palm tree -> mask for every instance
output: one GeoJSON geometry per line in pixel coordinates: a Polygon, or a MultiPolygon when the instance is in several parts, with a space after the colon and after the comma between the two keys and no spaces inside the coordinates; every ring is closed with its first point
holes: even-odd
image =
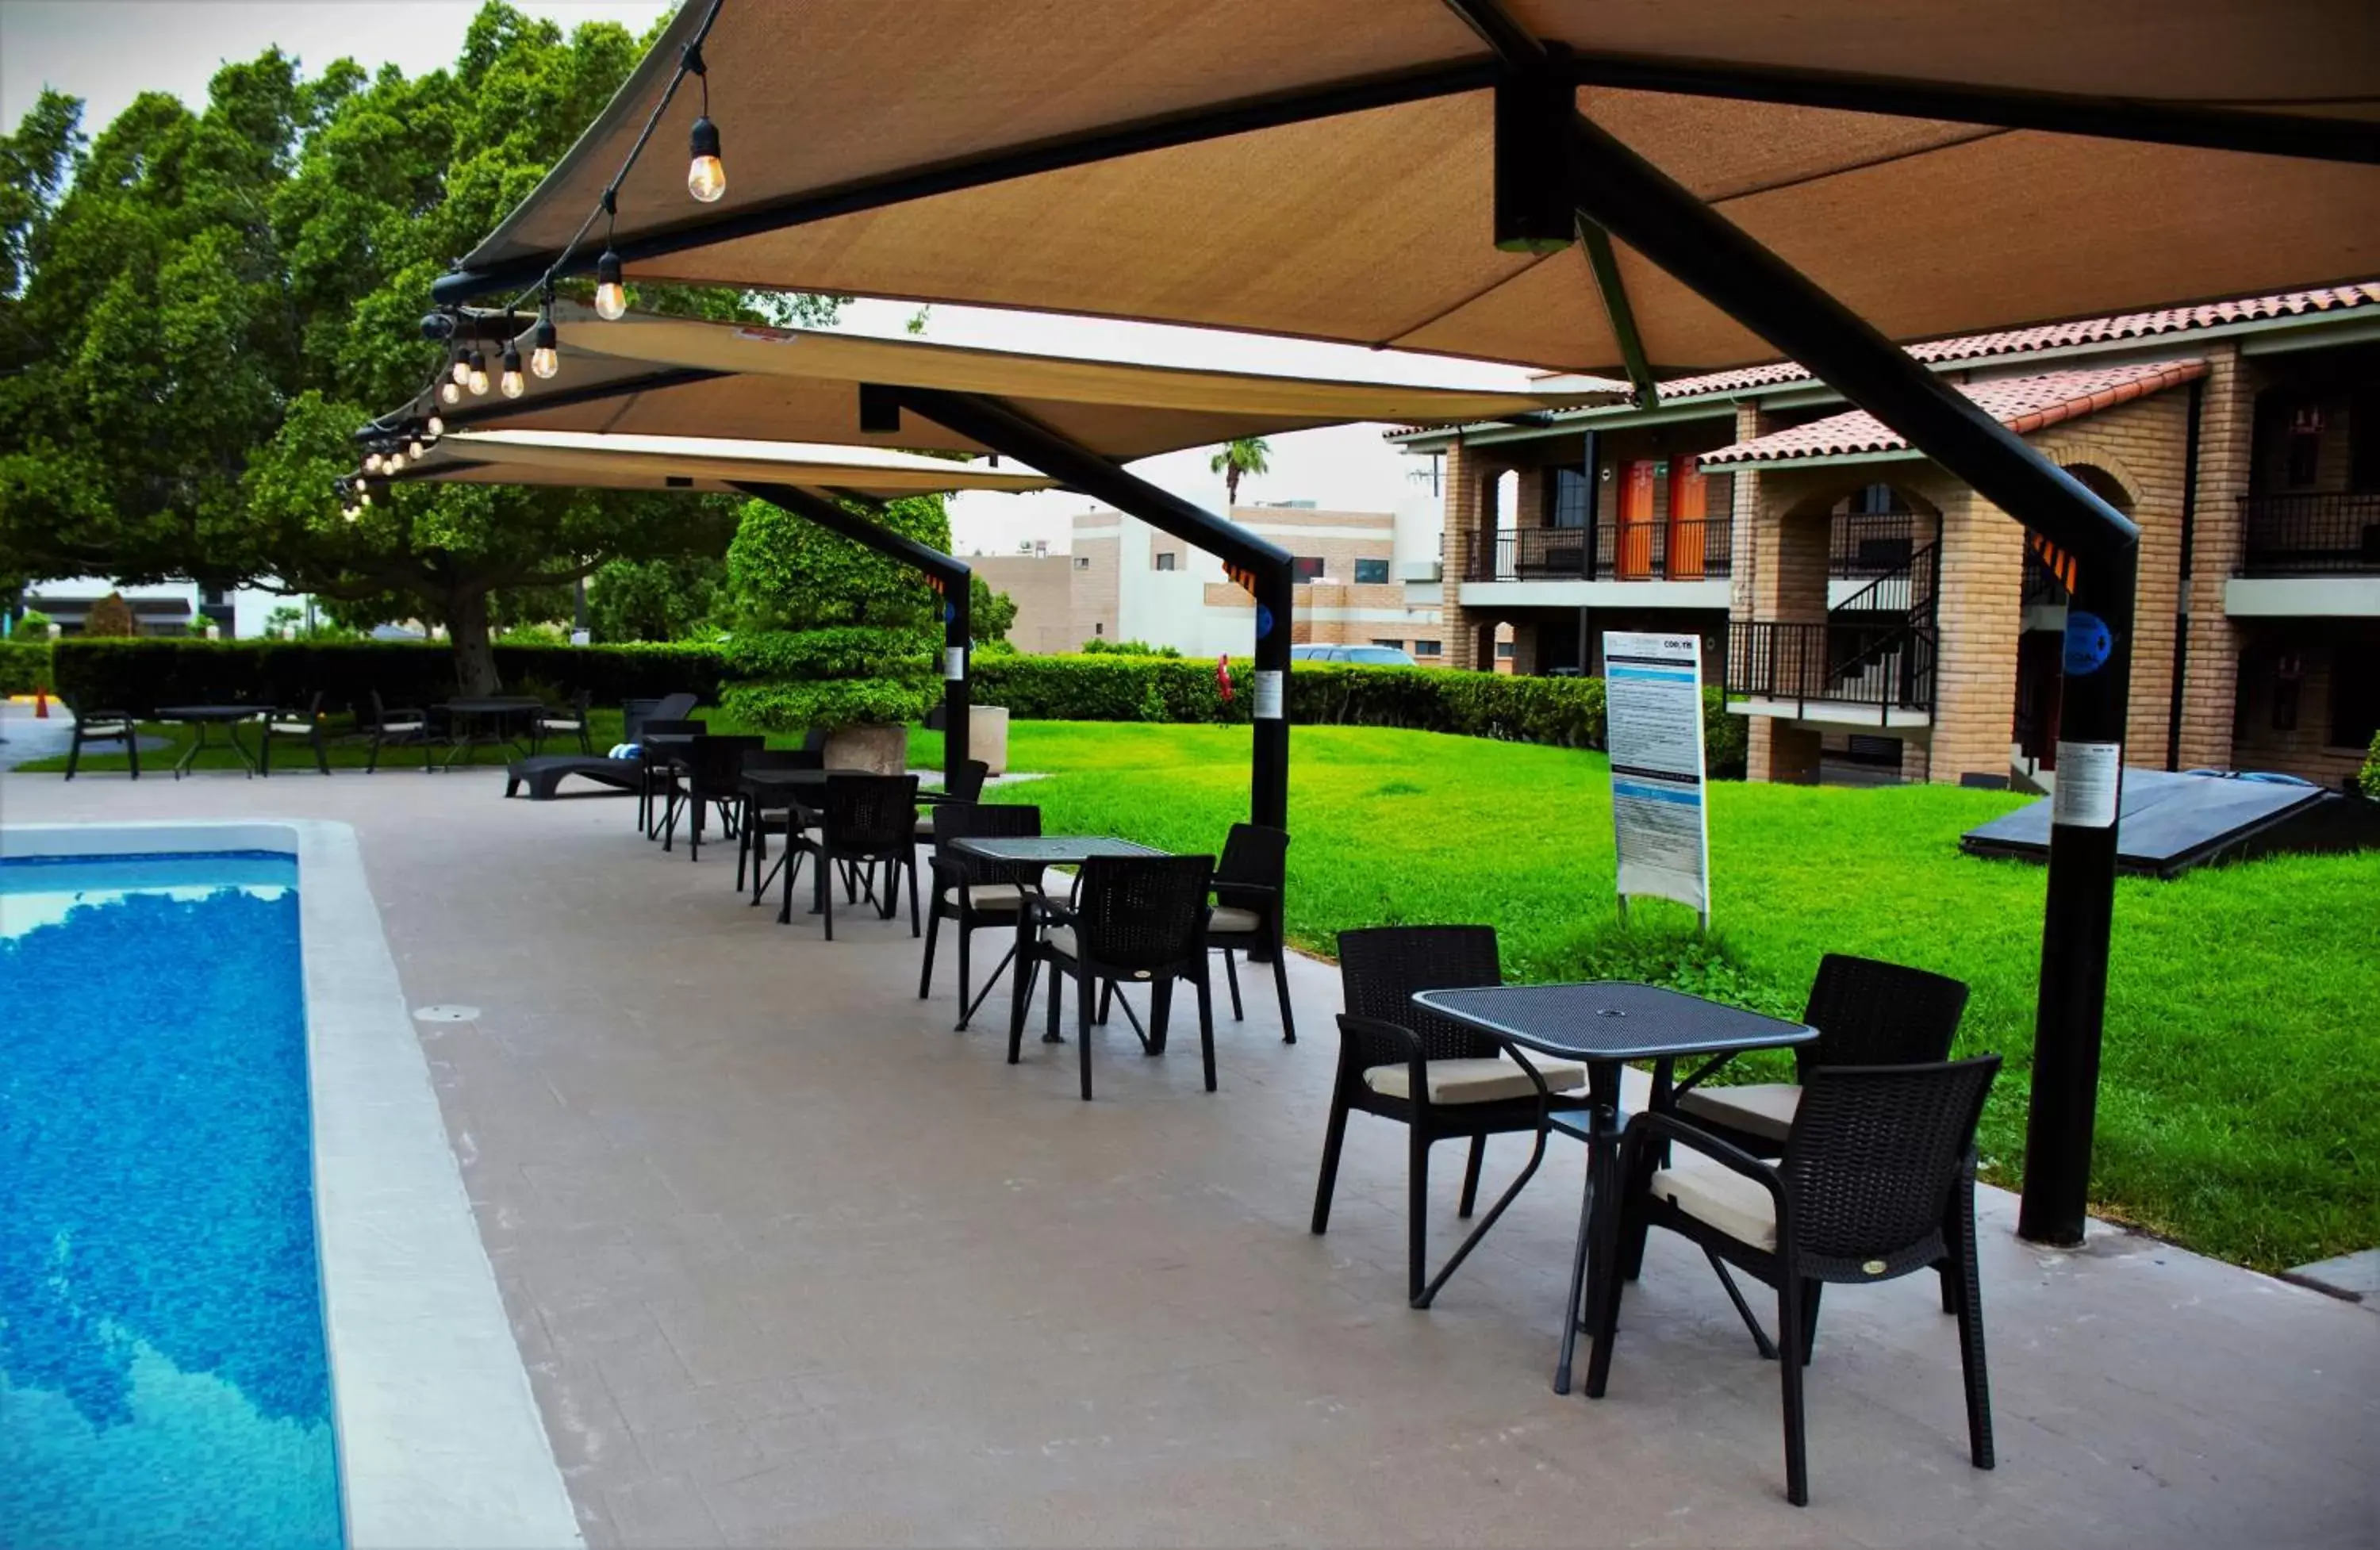
{"type": "Polygon", "coordinates": [[[1227,510],[1236,505],[1237,490],[1243,477],[1262,476],[1269,471],[1269,444],[1263,438],[1243,438],[1231,441],[1210,460],[1210,470],[1224,475],[1227,493],[1227,510]]]}

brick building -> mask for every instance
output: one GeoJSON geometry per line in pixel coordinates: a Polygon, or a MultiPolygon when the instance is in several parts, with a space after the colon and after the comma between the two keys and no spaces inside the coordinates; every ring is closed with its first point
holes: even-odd
{"type": "MultiPolygon", "coordinates": [[[[1606,629],[1696,629],[1749,727],[1754,779],[1957,780],[1975,774],[2046,786],[2052,780],[2065,593],[2009,516],[1796,367],[1784,363],[1664,383],[1657,407],[1569,411],[1544,424],[1400,434],[1407,449],[1445,458],[1445,627],[1451,666],[1491,666],[1499,629],[1510,632],[1513,672],[1599,672],[1598,638],[1606,629]]],[[[2335,784],[2352,774],[2380,720],[2380,283],[1939,341],[1912,350],[2140,525],[2142,543],[2127,759],[2137,766],[2278,769],[2335,784]]]]}
{"type": "MultiPolygon", "coordinates": [[[[1019,605],[1010,641],[1028,652],[1071,651],[1094,639],[1137,639],[1197,656],[1246,655],[1254,639],[1254,599],[1227,578],[1215,558],[1127,515],[1099,509],[1074,518],[1069,552],[970,557],[969,563],[1019,605]]],[[[1444,660],[1441,584],[1435,530],[1389,513],[1325,511],[1306,503],[1234,506],[1232,521],[1294,555],[1298,587],[1291,630],[1293,642],[1380,644],[1404,648],[1424,665],[1444,660]]]]}

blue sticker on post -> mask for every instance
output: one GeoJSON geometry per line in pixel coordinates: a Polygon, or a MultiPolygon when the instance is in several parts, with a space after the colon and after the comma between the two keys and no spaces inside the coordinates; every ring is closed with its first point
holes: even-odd
{"type": "Polygon", "coordinates": [[[1264,639],[1269,636],[1273,627],[1273,617],[1269,608],[1262,603],[1258,603],[1256,610],[1256,636],[1257,639],[1264,639]]]}
{"type": "Polygon", "coordinates": [[[2112,653],[2114,644],[2112,633],[2104,621],[2095,614],[2080,609],[2070,609],[2063,639],[2063,670],[2066,675],[2075,677],[2086,676],[2102,667],[2112,653]]]}

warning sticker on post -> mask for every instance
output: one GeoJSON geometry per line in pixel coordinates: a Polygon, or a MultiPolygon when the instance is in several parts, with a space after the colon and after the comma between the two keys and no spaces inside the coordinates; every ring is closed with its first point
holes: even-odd
{"type": "Polygon", "coordinates": [[[2107,829],[2115,825],[2119,817],[2121,769],[2121,745],[2118,743],[2088,743],[2060,741],[2057,745],[2056,784],[2052,813],[2053,824],[2089,829],[2107,829]]]}
{"type": "Polygon", "coordinates": [[[965,679],[966,653],[965,648],[957,647],[945,648],[944,677],[947,681],[959,682],[965,679]]]}
{"type": "Polygon", "coordinates": [[[1253,714],[1255,719],[1262,721],[1275,721],[1283,719],[1282,702],[1283,673],[1277,670],[1258,670],[1255,674],[1253,714]]]}

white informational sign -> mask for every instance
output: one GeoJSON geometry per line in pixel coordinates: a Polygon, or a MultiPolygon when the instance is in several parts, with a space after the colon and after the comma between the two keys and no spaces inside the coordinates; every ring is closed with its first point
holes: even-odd
{"type": "Polygon", "coordinates": [[[959,682],[965,679],[966,651],[963,647],[946,647],[945,651],[944,676],[947,681],[959,682]]]}
{"type": "Polygon", "coordinates": [[[1689,905],[1708,923],[1708,859],[1700,639],[1698,636],[1605,632],[1604,642],[1607,722],[1617,860],[1617,889],[1623,909],[1630,896],[1659,896],[1689,905]]]}
{"type": "Polygon", "coordinates": [[[2107,829],[2115,825],[2119,816],[2122,745],[2116,743],[2059,741],[2057,745],[2056,780],[2052,811],[2052,824],[2092,829],[2107,829]]]}
{"type": "Polygon", "coordinates": [[[1273,721],[1282,719],[1283,673],[1279,671],[1257,670],[1255,674],[1253,716],[1256,720],[1273,721]]]}

